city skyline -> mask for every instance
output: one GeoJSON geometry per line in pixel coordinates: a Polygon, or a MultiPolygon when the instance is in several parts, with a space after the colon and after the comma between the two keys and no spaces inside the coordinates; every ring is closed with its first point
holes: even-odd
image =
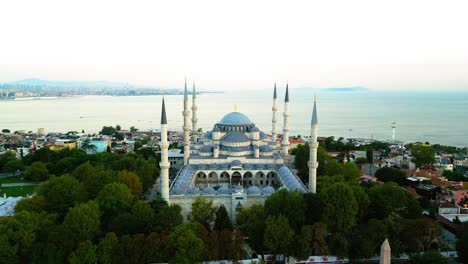
{"type": "Polygon", "coordinates": [[[273,81],[283,84],[289,80],[291,87],[349,87],[358,86],[378,90],[411,90],[439,89],[463,90],[468,88],[468,37],[462,34],[468,19],[463,13],[468,5],[465,1],[452,1],[450,5],[435,1],[395,1],[377,4],[371,1],[355,1],[348,3],[329,1],[322,3],[299,1],[289,4],[259,1],[224,5],[214,1],[180,2],[166,2],[140,1],[136,4],[102,1],[95,3],[85,1],[78,4],[66,4],[59,1],[30,1],[25,9],[24,3],[6,2],[0,4],[0,8],[5,11],[0,20],[0,27],[4,41],[0,43],[0,82],[8,82],[28,78],[39,78],[49,80],[111,81],[166,88],[180,87],[184,77],[195,81],[205,90],[233,90],[271,87],[273,81]]]}

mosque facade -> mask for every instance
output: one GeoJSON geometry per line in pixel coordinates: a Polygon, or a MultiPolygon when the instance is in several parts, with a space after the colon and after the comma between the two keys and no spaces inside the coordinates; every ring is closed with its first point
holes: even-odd
{"type": "Polygon", "coordinates": [[[281,144],[277,136],[277,93],[275,84],[273,95],[272,120],[272,129],[270,134],[262,132],[249,117],[235,110],[225,115],[214,126],[212,130],[203,134],[199,133],[197,122],[197,110],[195,85],[193,85],[192,100],[192,120],[190,120],[190,112],[187,85],[185,84],[183,117],[184,121],[184,165],[173,180],[169,181],[169,172],[167,132],[167,122],[165,104],[163,99],[161,119],[161,160],[160,164],[161,172],[159,183],[161,197],[171,204],[177,204],[181,206],[184,220],[190,221],[191,205],[197,197],[203,197],[213,201],[214,206],[224,205],[234,223],[237,210],[241,207],[248,207],[255,204],[263,204],[268,197],[279,189],[304,192],[316,192],[316,171],[318,164],[316,157],[317,149],[317,123],[316,103],[314,99],[311,126],[309,177],[308,186],[288,167],[289,153],[289,89],[287,84],[284,105],[283,139],[281,144]]]}

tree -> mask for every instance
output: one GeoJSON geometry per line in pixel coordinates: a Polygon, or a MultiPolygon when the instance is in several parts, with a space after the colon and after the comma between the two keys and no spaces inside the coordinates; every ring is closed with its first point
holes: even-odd
{"type": "Polygon", "coordinates": [[[123,133],[115,132],[113,136],[114,136],[116,140],[120,141],[124,139],[124,135],[123,133]]]}
{"type": "Polygon", "coordinates": [[[74,205],[78,204],[87,200],[87,193],[83,185],[79,182],[73,177],[69,175],[65,175],[60,177],[53,177],[48,180],[40,185],[37,190],[38,194],[43,196],[46,202],[45,210],[52,213],[58,213],[60,217],[64,217],[69,208],[73,207],[74,205]]]}
{"type": "Polygon", "coordinates": [[[329,226],[331,231],[336,232],[345,232],[351,229],[355,225],[358,212],[358,205],[352,189],[345,183],[338,182],[325,189],[322,194],[322,199],[324,206],[324,210],[322,216],[322,221],[329,226]]]}
{"type": "Polygon", "coordinates": [[[436,251],[430,251],[422,253],[411,255],[410,258],[410,262],[416,264],[447,264],[448,260],[442,256],[440,252],[436,251]]]}
{"type": "Polygon", "coordinates": [[[308,225],[312,225],[320,221],[323,209],[323,205],[321,200],[318,194],[312,193],[305,193],[303,194],[304,204],[304,218],[305,222],[304,223],[308,225]]]}
{"type": "Polygon", "coordinates": [[[294,230],[289,226],[289,222],[287,218],[283,216],[269,216],[266,220],[266,226],[265,230],[264,239],[265,248],[269,249],[273,254],[281,254],[288,255],[291,251],[291,245],[293,241],[294,234],[294,230]]]}
{"type": "Polygon", "coordinates": [[[95,198],[101,190],[103,186],[109,183],[117,181],[117,177],[116,177],[114,172],[105,169],[101,166],[93,167],[89,162],[85,162],[76,168],[72,173],[73,176],[80,180],[80,181],[88,192],[90,198],[95,198]]]}
{"type": "Polygon", "coordinates": [[[413,145],[411,149],[411,153],[413,156],[413,160],[412,160],[416,165],[416,167],[420,168],[425,165],[430,165],[434,163],[435,161],[435,153],[434,149],[430,146],[428,145],[417,144],[413,145]]]}
{"type": "Polygon", "coordinates": [[[468,263],[468,223],[464,223],[466,224],[462,224],[460,231],[456,234],[458,238],[456,244],[456,249],[458,252],[458,256],[459,260],[463,263],[468,263]]]}
{"type": "Polygon", "coordinates": [[[220,231],[224,229],[227,229],[232,230],[232,223],[230,219],[227,211],[223,204],[221,204],[218,208],[216,212],[216,217],[214,226],[214,230],[216,230],[220,231]]]}
{"type": "Polygon", "coordinates": [[[23,176],[27,179],[38,182],[39,181],[43,181],[48,179],[49,175],[48,169],[47,169],[46,165],[42,162],[33,162],[32,165],[27,168],[23,176]]]}
{"type": "Polygon", "coordinates": [[[146,237],[146,241],[144,251],[145,257],[144,255],[145,263],[160,263],[167,262],[168,258],[168,251],[169,251],[167,247],[167,236],[163,236],[153,232],[146,237]]]}
{"type": "Polygon", "coordinates": [[[373,149],[371,148],[367,148],[366,151],[366,155],[367,163],[372,164],[373,164],[373,159],[374,161],[373,154],[373,149]]]}
{"type": "Polygon", "coordinates": [[[249,238],[250,245],[255,251],[259,252],[263,252],[265,223],[266,215],[265,211],[263,206],[259,205],[254,205],[249,208],[241,207],[238,213],[237,218],[237,223],[241,228],[244,234],[246,234],[249,238]]]}
{"type": "Polygon", "coordinates": [[[73,239],[77,242],[88,240],[92,240],[99,233],[100,227],[100,212],[97,203],[94,201],[89,201],[89,202],[80,204],[69,210],[67,214],[63,223],[65,230],[70,233],[71,236],[70,239],[73,239]]]}
{"type": "Polygon", "coordinates": [[[142,191],[142,185],[140,181],[140,179],[136,173],[127,171],[128,170],[124,170],[119,172],[117,178],[118,176],[119,181],[125,184],[130,190],[133,195],[140,195],[142,191]]]}
{"type": "Polygon", "coordinates": [[[138,200],[140,201],[136,201],[132,207],[131,211],[131,215],[133,219],[132,223],[132,227],[127,227],[134,230],[131,230],[135,233],[147,233],[150,231],[155,215],[155,213],[148,203],[149,202],[138,200]]]}
{"type": "Polygon", "coordinates": [[[402,224],[402,231],[400,235],[401,242],[406,246],[406,252],[420,252],[437,249],[440,245],[436,244],[442,240],[442,230],[438,223],[433,220],[429,218],[420,218],[418,219],[404,220],[402,224]]]}
{"type": "Polygon", "coordinates": [[[357,228],[353,234],[352,243],[352,249],[350,252],[350,258],[368,258],[378,254],[382,243],[388,236],[387,232],[387,228],[385,222],[380,220],[375,219],[371,219],[367,224],[362,225],[357,228]]]}
{"type": "Polygon", "coordinates": [[[295,191],[280,190],[280,191],[273,193],[265,202],[265,211],[268,216],[272,215],[277,216],[282,215],[286,217],[291,227],[297,232],[299,232],[305,220],[304,217],[304,204],[303,193],[295,191]]]}
{"type": "Polygon", "coordinates": [[[154,222],[155,226],[153,227],[153,231],[156,231],[161,232],[166,231],[168,232],[173,230],[176,226],[180,225],[183,221],[183,217],[181,213],[182,209],[178,204],[171,204],[170,206],[166,205],[156,211],[155,221],[154,222]]]}
{"type": "Polygon", "coordinates": [[[104,126],[100,132],[100,134],[105,135],[111,136],[112,135],[115,133],[116,133],[116,129],[114,127],[110,126],[104,126]]]}
{"type": "Polygon", "coordinates": [[[10,133],[12,132],[8,129],[2,129],[2,133],[10,133]]]}
{"type": "Polygon", "coordinates": [[[0,223],[0,250],[0,263],[31,263],[32,261],[31,257],[34,243],[44,242],[44,236],[53,225],[55,220],[55,216],[44,212],[39,213],[24,211],[16,213],[12,218],[3,219],[0,223]]]}
{"type": "Polygon", "coordinates": [[[72,264],[94,264],[98,263],[98,258],[96,253],[97,249],[97,247],[89,240],[87,240],[80,243],[78,249],[70,255],[69,259],[69,263],[72,264]]]}
{"type": "Polygon", "coordinates": [[[371,188],[369,192],[370,204],[370,208],[369,213],[370,215],[379,219],[383,219],[395,213],[397,216],[413,218],[417,217],[421,215],[422,211],[417,200],[413,197],[405,190],[401,188],[393,182],[388,182],[382,185],[377,185],[371,188]]]}
{"type": "Polygon", "coordinates": [[[22,199],[16,204],[15,209],[15,213],[22,211],[36,212],[39,213],[43,211],[46,205],[46,201],[44,197],[38,194],[37,194],[30,197],[26,197],[22,199]]]}
{"type": "Polygon", "coordinates": [[[355,161],[357,165],[359,165],[367,163],[367,159],[363,157],[357,157],[355,161]]]}
{"type": "Polygon", "coordinates": [[[192,211],[191,213],[192,217],[192,221],[201,223],[201,224],[205,225],[206,228],[210,229],[210,226],[214,219],[215,215],[216,208],[213,206],[213,202],[214,201],[205,199],[205,198],[200,197],[195,199],[195,200],[192,204],[192,211]]]}
{"type": "Polygon", "coordinates": [[[467,181],[468,179],[462,174],[460,172],[454,171],[445,170],[443,173],[444,176],[450,181],[467,181]]]}
{"type": "Polygon", "coordinates": [[[175,253],[172,257],[170,263],[174,263],[187,264],[195,263],[201,260],[203,249],[203,241],[197,237],[196,232],[196,226],[193,224],[183,224],[176,227],[174,231],[169,235],[169,246],[173,249],[175,253]]]}
{"type": "Polygon", "coordinates": [[[115,233],[109,232],[111,233],[107,233],[105,237],[100,241],[97,250],[97,254],[99,262],[99,263],[108,264],[114,263],[113,259],[114,260],[119,243],[118,239],[115,233]]]}
{"type": "Polygon", "coordinates": [[[97,201],[102,212],[107,216],[114,215],[127,210],[131,207],[134,198],[129,189],[125,184],[119,183],[111,183],[106,185],[99,193],[97,197],[97,201]]]}
{"type": "Polygon", "coordinates": [[[4,170],[4,166],[10,161],[12,160],[16,160],[16,154],[12,151],[8,151],[3,154],[0,155],[0,171],[2,171],[4,170]]]}
{"type": "Polygon", "coordinates": [[[375,176],[377,177],[379,181],[386,182],[392,181],[400,185],[405,185],[406,181],[406,174],[402,171],[398,169],[387,167],[382,167],[375,172],[375,176]]]}
{"type": "Polygon", "coordinates": [[[3,169],[4,172],[7,172],[12,173],[17,171],[21,171],[24,169],[24,165],[22,161],[18,159],[11,159],[13,160],[9,160],[5,165],[3,169]]]}
{"type": "Polygon", "coordinates": [[[351,163],[349,162],[344,164],[343,165],[343,175],[345,179],[345,180],[350,181],[357,181],[357,180],[362,174],[358,167],[357,167],[355,163],[351,163]]]}
{"type": "Polygon", "coordinates": [[[136,132],[139,130],[133,126],[130,127],[130,132],[136,132]]]}
{"type": "Polygon", "coordinates": [[[116,125],[116,130],[119,131],[121,130],[121,126],[120,125],[116,125]]]}

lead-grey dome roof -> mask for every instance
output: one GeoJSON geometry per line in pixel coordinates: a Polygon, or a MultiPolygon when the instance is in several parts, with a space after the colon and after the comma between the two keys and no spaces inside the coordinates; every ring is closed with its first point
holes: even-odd
{"type": "Polygon", "coordinates": [[[230,133],[226,135],[221,139],[223,141],[221,142],[234,143],[239,143],[250,142],[249,138],[245,135],[241,133],[236,132],[234,133],[230,133]]]}
{"type": "Polygon", "coordinates": [[[235,160],[231,162],[231,166],[241,166],[241,162],[239,160],[235,160]]]}
{"type": "Polygon", "coordinates": [[[261,146],[260,147],[260,151],[263,152],[270,152],[272,151],[271,147],[270,147],[267,145],[263,145],[261,146]]]}
{"type": "Polygon", "coordinates": [[[261,190],[256,186],[252,186],[247,189],[247,194],[252,195],[259,195],[261,194],[261,190]]]}
{"type": "Polygon", "coordinates": [[[237,112],[232,112],[224,116],[218,124],[229,125],[248,125],[252,124],[252,123],[249,118],[245,115],[241,113],[237,112]]]}
{"type": "Polygon", "coordinates": [[[213,188],[208,186],[207,188],[206,186],[203,190],[203,194],[212,195],[216,194],[216,192],[213,188]]]}
{"type": "Polygon", "coordinates": [[[232,191],[228,188],[224,186],[223,186],[219,188],[217,192],[219,193],[217,194],[230,194],[231,192],[232,191]]]}
{"type": "Polygon", "coordinates": [[[264,195],[270,195],[274,193],[275,192],[274,188],[270,186],[265,186],[267,187],[264,187],[262,192],[263,192],[264,195]]]}
{"type": "Polygon", "coordinates": [[[205,145],[207,146],[203,146],[200,150],[202,152],[211,152],[213,151],[213,147],[211,146],[205,145]]]}

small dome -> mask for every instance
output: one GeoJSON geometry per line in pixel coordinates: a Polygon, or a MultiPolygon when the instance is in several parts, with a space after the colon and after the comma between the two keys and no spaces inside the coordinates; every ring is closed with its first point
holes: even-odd
{"type": "Polygon", "coordinates": [[[201,193],[201,192],[198,188],[194,187],[193,188],[189,188],[186,193],[186,194],[193,195],[197,195],[201,193]]]}
{"type": "Polygon", "coordinates": [[[260,130],[256,127],[254,127],[249,131],[254,132],[260,132],[260,130]]]}
{"type": "Polygon", "coordinates": [[[270,186],[265,186],[267,187],[264,187],[262,191],[264,195],[270,195],[274,193],[275,192],[274,188],[270,186]]]}
{"type": "Polygon", "coordinates": [[[224,186],[221,187],[217,190],[218,194],[230,194],[231,192],[232,191],[228,188],[224,186]]]}
{"type": "Polygon", "coordinates": [[[213,188],[208,186],[209,187],[205,187],[203,190],[203,194],[209,195],[213,195],[217,193],[216,192],[213,188]]]}
{"type": "Polygon", "coordinates": [[[243,190],[243,186],[239,184],[234,187],[234,192],[241,192],[243,190]]]}
{"type": "Polygon", "coordinates": [[[199,150],[202,152],[209,153],[213,151],[213,150],[212,146],[204,145],[206,146],[204,146],[199,150]]]}
{"type": "Polygon", "coordinates": [[[235,160],[231,162],[231,166],[237,166],[235,167],[241,166],[241,162],[239,160],[235,160]]]}
{"type": "Polygon", "coordinates": [[[245,135],[241,133],[236,132],[225,135],[221,140],[222,142],[231,143],[239,143],[250,142],[249,138],[245,135]]]}
{"type": "Polygon", "coordinates": [[[217,126],[215,126],[212,131],[213,132],[220,132],[220,128],[217,126]]]}
{"type": "Polygon", "coordinates": [[[229,125],[248,125],[252,124],[252,123],[249,118],[245,115],[241,113],[237,112],[232,112],[224,116],[218,124],[229,125]]]}
{"type": "Polygon", "coordinates": [[[248,163],[244,163],[246,164],[243,164],[243,169],[249,170],[247,169],[253,169],[254,168],[253,164],[248,163]]]}
{"type": "Polygon", "coordinates": [[[256,186],[252,186],[247,189],[247,194],[252,195],[259,195],[261,194],[261,190],[256,186]]]}
{"type": "Polygon", "coordinates": [[[266,145],[262,145],[261,147],[260,145],[260,151],[263,152],[270,152],[272,151],[270,146],[266,145]]]}

